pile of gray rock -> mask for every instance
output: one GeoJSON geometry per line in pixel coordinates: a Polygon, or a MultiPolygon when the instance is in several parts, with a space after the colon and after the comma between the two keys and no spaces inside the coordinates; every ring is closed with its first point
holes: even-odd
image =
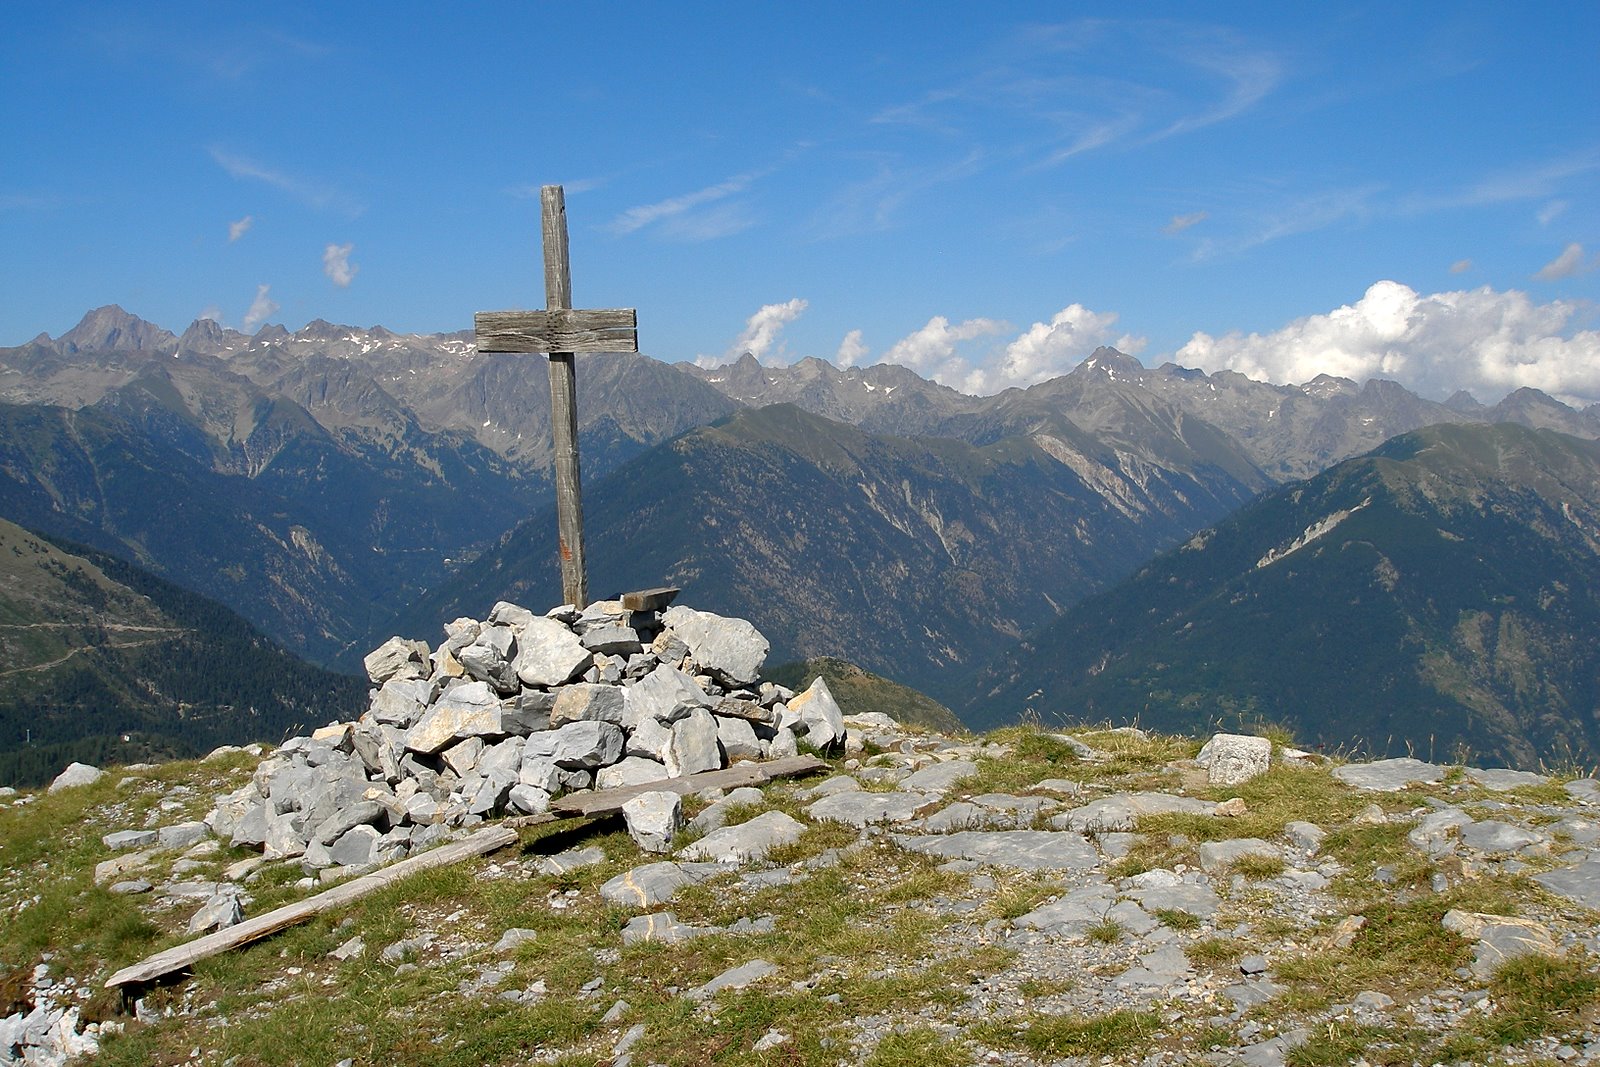
{"type": "Polygon", "coordinates": [[[497,603],[483,622],[462,618],[447,625],[441,646],[394,637],[364,659],[373,688],[369,708],[357,722],[335,724],[287,742],[260,765],[251,782],[221,799],[206,821],[214,833],[238,846],[260,846],[266,859],[301,858],[307,872],[385,864],[494,816],[544,813],[557,793],[643,784],[722,768],[732,761],[796,755],[801,742],[823,751],[846,741],[841,711],[820,679],[802,695],[758,678],[770,645],[750,622],[669,604],[673,591],[657,591],[575,609],[567,604],[540,615],[507,602],[497,603]]]}

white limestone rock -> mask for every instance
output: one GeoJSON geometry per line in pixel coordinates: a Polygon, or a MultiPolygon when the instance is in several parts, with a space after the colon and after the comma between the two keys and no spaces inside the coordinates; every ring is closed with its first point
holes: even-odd
{"type": "Polygon", "coordinates": [[[549,688],[565,684],[586,669],[592,661],[593,653],[583,647],[578,637],[562,623],[548,618],[530,617],[518,630],[518,649],[514,664],[516,674],[523,684],[538,688],[549,688]]]}
{"type": "Polygon", "coordinates": [[[426,643],[394,636],[365,657],[363,663],[369,678],[374,685],[381,686],[392,678],[426,678],[431,671],[431,651],[426,643]]]}
{"type": "Polygon", "coordinates": [[[788,712],[798,715],[806,730],[801,738],[820,751],[825,751],[836,743],[844,741],[845,731],[842,712],[825,680],[819,675],[808,689],[788,702],[788,712]]]}
{"type": "Polygon", "coordinates": [[[698,707],[672,725],[671,739],[664,761],[670,777],[680,777],[721,768],[722,760],[715,718],[708,709],[698,707]]]}
{"type": "Polygon", "coordinates": [[[682,797],[674,792],[659,790],[640,794],[623,803],[622,808],[629,834],[641,849],[648,852],[663,853],[670,851],[673,837],[683,826],[682,797]]]}
{"type": "Polygon", "coordinates": [[[771,645],[750,622],[742,619],[730,618],[681,606],[673,606],[661,615],[663,624],[683,641],[694,661],[701,667],[736,685],[750,685],[756,682],[771,645]]]}
{"type": "Polygon", "coordinates": [[[100,780],[104,772],[98,768],[78,762],[72,762],[50,783],[47,793],[56,793],[65,789],[91,785],[100,780]]]}
{"type": "Polygon", "coordinates": [[[553,729],[577,721],[604,721],[620,726],[625,726],[625,698],[623,689],[612,685],[577,683],[560,688],[548,721],[553,729]]]}
{"type": "Polygon", "coordinates": [[[1266,773],[1271,768],[1272,744],[1269,739],[1256,736],[1216,733],[1203,747],[1196,761],[1207,770],[1208,782],[1213,785],[1231,786],[1245,782],[1266,773]]]}

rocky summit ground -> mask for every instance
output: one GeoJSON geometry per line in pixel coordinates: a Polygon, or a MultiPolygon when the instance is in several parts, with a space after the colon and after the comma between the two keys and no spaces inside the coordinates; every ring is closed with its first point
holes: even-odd
{"type": "Polygon", "coordinates": [[[863,1065],[889,1067],[983,1064],[1600,1064],[1600,780],[1394,761],[1331,762],[1262,739],[1216,744],[1117,730],[1060,732],[1016,727],[976,739],[923,733],[872,718],[850,723],[848,746],[822,775],[683,800],[687,825],[668,839],[651,838],[647,817],[560,821],[522,829],[519,846],[413,878],[120,1000],[102,987],[111,972],[187,935],[193,914],[223,895],[253,916],[322,888],[302,858],[272,861],[209,837],[201,818],[251,777],[262,754],[235,750],[199,762],[111,770],[86,784],[0,798],[0,1063],[217,1064],[863,1065]]]}

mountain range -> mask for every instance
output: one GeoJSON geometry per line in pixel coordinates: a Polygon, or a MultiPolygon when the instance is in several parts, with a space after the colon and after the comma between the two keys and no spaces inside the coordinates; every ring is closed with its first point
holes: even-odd
{"type": "Polygon", "coordinates": [[[366,698],[365,680],[312,668],[271,642],[229,610],[109,555],[32,535],[11,522],[0,523],[0,784],[40,784],[73,760],[131,762],[150,758],[199,755],[220,744],[260,740],[275,741],[359,710],[366,698]]]}
{"type": "Polygon", "coordinates": [[[982,671],[960,713],[976,727],[1028,716],[1106,719],[1185,731],[1281,723],[1302,741],[1388,754],[1479,758],[1512,766],[1593,766],[1600,758],[1600,443],[1510,424],[1446,425],[1405,434],[1310,479],[1271,491],[1101,595],[1085,599],[982,671]]]}
{"type": "MultiPolygon", "coordinates": [[[[1294,387],[1138,360],[1102,347],[1060,378],[986,397],[969,397],[896,366],[837,368],[817,358],[771,368],[749,356],[711,370],[632,355],[583,356],[577,379],[592,590],[679,584],[696,605],[754,619],[786,658],[840,657],[934,694],[971,718],[974,671],[999,692],[1006,649],[1258,497],[1427,426],[1514,424],[1600,438],[1600,405],[1581,412],[1530,389],[1486,406],[1463,394],[1437,404],[1390,382],[1321,377],[1294,387]]],[[[294,333],[269,325],[249,336],[202,319],[177,336],[112,306],[91,312],[69,332],[0,351],[0,517],[128,560],[227,605],[299,656],[347,670],[390,633],[436,638],[439,623],[507,597],[540,606],[558,600],[549,473],[549,397],[541,358],[477,353],[470,332],[419,335],[314,322],[294,333]]]]}

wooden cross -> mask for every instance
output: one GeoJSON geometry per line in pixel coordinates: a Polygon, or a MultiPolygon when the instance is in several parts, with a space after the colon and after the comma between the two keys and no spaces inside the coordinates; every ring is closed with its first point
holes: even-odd
{"type": "Polygon", "coordinates": [[[560,558],[564,600],[582,609],[588,605],[583,542],[574,363],[576,352],[637,352],[635,309],[572,310],[571,286],[563,186],[548,185],[541,188],[543,250],[547,310],[539,311],[478,312],[474,317],[478,351],[490,353],[547,353],[548,357],[560,558]]]}

